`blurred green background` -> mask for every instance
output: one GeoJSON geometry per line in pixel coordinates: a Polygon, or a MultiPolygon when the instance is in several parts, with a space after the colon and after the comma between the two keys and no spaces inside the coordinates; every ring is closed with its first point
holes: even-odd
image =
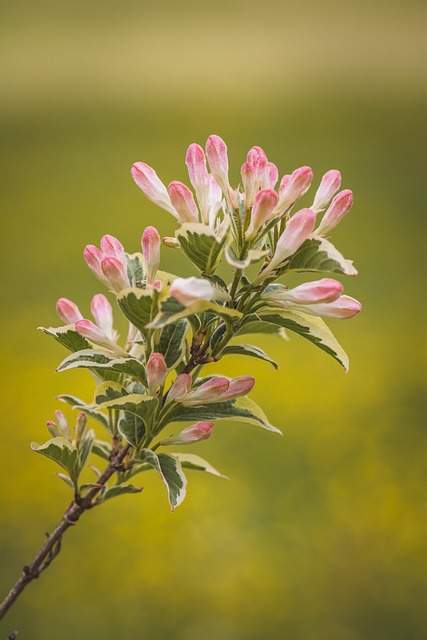
{"type": "MultiPolygon", "coordinates": [[[[155,474],[139,477],[145,492],[112,502],[89,514],[65,537],[61,556],[37,583],[33,583],[1,624],[1,639],[18,627],[21,639],[48,640],[138,638],[186,640],[417,640],[426,637],[427,541],[426,429],[422,424],[423,353],[425,232],[425,71],[422,60],[424,10],[419,2],[255,2],[137,1],[39,2],[4,4],[0,31],[3,53],[1,116],[3,308],[1,318],[3,345],[1,496],[1,593],[6,592],[61,515],[69,499],[67,486],[55,478],[53,464],[29,451],[29,442],[46,439],[45,422],[59,406],[54,397],[63,391],[91,400],[93,383],[87,372],[54,373],[65,352],[35,327],[56,325],[55,302],[60,295],[74,299],[87,314],[91,296],[101,290],[81,258],[85,243],[97,243],[104,232],[117,235],[129,251],[138,250],[141,231],[152,223],[165,235],[173,235],[174,219],[145,200],[128,175],[131,164],[140,159],[155,167],[164,181],[187,180],[184,159],[187,146],[217,132],[228,143],[233,183],[237,183],[241,163],[251,145],[261,145],[284,174],[305,163],[313,167],[317,180],[331,167],[343,171],[343,187],[355,190],[355,208],[333,235],[335,244],[359,268],[359,278],[345,281],[346,292],[362,300],[365,310],[353,320],[329,323],[352,359],[348,376],[322,352],[294,335],[289,343],[263,338],[257,342],[280,362],[280,371],[239,357],[220,364],[228,375],[254,374],[258,380],[252,396],[284,434],[284,439],[246,425],[220,424],[211,440],[193,448],[232,479],[226,481],[190,472],[188,498],[174,514],[169,512],[165,492],[155,474]]],[[[192,275],[191,265],[164,248],[164,269],[192,275]]]]}

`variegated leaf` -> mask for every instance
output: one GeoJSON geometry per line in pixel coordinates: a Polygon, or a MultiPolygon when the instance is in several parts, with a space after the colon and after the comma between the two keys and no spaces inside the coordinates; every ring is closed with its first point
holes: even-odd
{"type": "Polygon", "coordinates": [[[219,263],[223,252],[226,234],[219,240],[214,232],[209,226],[198,223],[184,223],[176,232],[176,236],[185,255],[199,268],[202,273],[213,274],[219,263]]]}

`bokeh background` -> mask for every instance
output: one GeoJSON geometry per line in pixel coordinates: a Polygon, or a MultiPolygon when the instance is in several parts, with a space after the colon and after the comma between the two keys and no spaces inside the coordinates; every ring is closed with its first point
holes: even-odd
{"type": "MultiPolygon", "coordinates": [[[[63,512],[69,498],[65,484],[55,478],[53,464],[29,451],[29,442],[46,438],[44,423],[58,406],[54,396],[64,391],[91,400],[93,383],[87,372],[54,373],[65,352],[35,327],[56,325],[55,302],[61,295],[75,300],[87,313],[91,297],[100,290],[81,258],[85,243],[96,243],[105,232],[117,235],[129,251],[137,251],[144,226],[154,223],[164,235],[173,235],[174,219],[145,200],[131,180],[128,168],[139,159],[155,167],[164,181],[187,180],[184,159],[187,146],[217,132],[227,141],[234,183],[248,148],[260,144],[284,174],[306,163],[313,167],[317,181],[329,168],[339,168],[355,196],[355,208],[333,235],[335,244],[359,267],[359,278],[345,281],[346,292],[362,300],[364,312],[351,321],[329,323],[352,359],[349,375],[323,353],[294,335],[289,343],[263,338],[257,342],[279,360],[279,373],[264,363],[238,358],[220,365],[229,375],[254,373],[258,380],[252,396],[284,432],[283,438],[240,424],[220,424],[212,439],[193,448],[230,477],[230,482],[189,471],[188,499],[171,515],[163,488],[155,474],[139,477],[145,492],[113,501],[87,516],[65,538],[61,557],[30,587],[1,624],[2,639],[16,627],[23,639],[48,640],[138,638],[186,640],[419,640],[426,637],[427,551],[427,433],[422,421],[425,230],[425,53],[423,46],[425,15],[421,2],[324,2],[234,1],[42,1],[4,4],[0,31],[3,53],[1,114],[2,164],[2,432],[0,526],[1,592],[6,592],[63,512]]],[[[193,275],[191,265],[164,248],[164,269],[193,275]]]]}

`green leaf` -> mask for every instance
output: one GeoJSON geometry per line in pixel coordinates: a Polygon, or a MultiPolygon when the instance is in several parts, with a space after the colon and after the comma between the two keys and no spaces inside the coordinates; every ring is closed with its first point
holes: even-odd
{"type": "Polygon", "coordinates": [[[148,289],[128,288],[120,292],[118,299],[118,303],[124,314],[135,327],[140,330],[143,334],[147,335],[147,326],[153,319],[157,312],[159,292],[153,288],[148,289]]]}
{"type": "Polygon", "coordinates": [[[93,443],[92,449],[92,453],[96,455],[109,462],[112,452],[112,447],[110,443],[103,441],[95,439],[93,443]]]}
{"type": "Polygon", "coordinates": [[[130,394],[126,390],[120,383],[112,381],[106,381],[97,387],[94,394],[95,398],[95,404],[100,405],[114,399],[125,397],[130,394]]]}
{"type": "Polygon", "coordinates": [[[79,472],[81,471],[86,463],[89,456],[92,450],[95,438],[94,430],[88,430],[85,436],[82,441],[77,445],[79,457],[78,468],[79,472]]]}
{"type": "Polygon", "coordinates": [[[184,319],[179,321],[176,323],[168,325],[162,329],[160,339],[155,350],[163,355],[168,368],[169,369],[174,369],[182,359],[185,353],[185,336],[188,330],[189,325],[188,321],[184,319]]]}
{"type": "Polygon", "coordinates": [[[31,443],[31,449],[36,452],[54,461],[67,471],[74,483],[76,480],[76,469],[78,458],[78,452],[75,446],[63,437],[56,437],[41,445],[35,443],[31,443]]]}
{"type": "Polygon", "coordinates": [[[140,493],[143,488],[132,485],[115,485],[106,489],[102,496],[101,502],[105,502],[106,500],[126,494],[131,494],[140,493]]]}
{"type": "Polygon", "coordinates": [[[198,455],[186,453],[174,453],[173,456],[178,459],[181,463],[182,467],[194,470],[202,471],[225,479],[229,478],[218,471],[209,463],[198,455]]]}
{"type": "Polygon", "coordinates": [[[222,352],[222,356],[229,355],[238,355],[249,356],[257,358],[268,362],[272,364],[275,369],[278,369],[278,364],[266,354],[263,350],[258,347],[253,345],[243,344],[233,344],[225,347],[225,348],[222,352]]]}
{"type": "Polygon", "coordinates": [[[141,253],[135,253],[133,254],[126,254],[127,266],[127,271],[130,283],[132,287],[140,288],[142,284],[145,279],[145,272],[144,268],[143,257],[141,253]]]}
{"type": "Polygon", "coordinates": [[[103,350],[86,349],[71,355],[64,359],[57,369],[60,372],[70,369],[77,368],[87,368],[102,372],[107,371],[119,374],[125,374],[144,382],[146,381],[145,368],[140,361],[132,357],[117,357],[117,355],[103,350]]]}
{"type": "Polygon", "coordinates": [[[232,246],[231,245],[226,247],[225,256],[228,263],[230,265],[234,268],[241,270],[243,270],[250,266],[250,264],[254,263],[258,261],[267,255],[268,251],[262,250],[249,250],[245,258],[241,260],[236,254],[232,246]]]}
{"type": "Polygon", "coordinates": [[[131,412],[124,411],[121,416],[118,425],[118,430],[129,443],[138,449],[144,438],[146,433],[146,427],[144,421],[138,416],[131,412]]]}
{"type": "Polygon", "coordinates": [[[150,328],[161,328],[169,324],[174,323],[183,318],[202,313],[211,312],[221,317],[232,318],[240,318],[242,314],[238,311],[221,305],[214,302],[206,301],[198,301],[187,307],[182,306],[174,297],[168,297],[160,302],[160,310],[158,314],[150,324],[150,328]]]}
{"type": "Polygon", "coordinates": [[[75,491],[75,487],[73,483],[69,477],[62,473],[59,472],[55,474],[66,483],[69,488],[74,492],[75,491]]]}
{"type": "MultiPolygon", "coordinates": [[[[105,402],[100,405],[98,409],[113,409],[125,411],[135,415],[144,423],[144,430],[149,425],[155,413],[158,403],[158,398],[142,394],[128,394],[128,395],[105,402]]],[[[131,424],[125,423],[122,424],[122,428],[126,429],[129,427],[128,435],[123,434],[127,438],[128,436],[134,440],[139,439],[139,435],[142,431],[142,426],[135,423],[131,424]]]]}
{"type": "Polygon", "coordinates": [[[283,327],[265,322],[264,322],[255,314],[250,314],[245,318],[242,326],[237,330],[236,335],[255,334],[270,334],[277,335],[288,341],[286,330],[283,327]]]}
{"type": "Polygon", "coordinates": [[[256,403],[247,397],[242,397],[237,399],[196,406],[186,406],[178,402],[173,409],[167,415],[166,422],[160,424],[162,429],[167,423],[175,421],[180,422],[187,422],[218,420],[225,419],[252,424],[267,430],[281,434],[280,430],[270,424],[264,413],[256,403]]]}
{"type": "Polygon", "coordinates": [[[78,398],[74,396],[64,394],[64,395],[57,396],[57,399],[64,402],[68,404],[73,408],[83,412],[90,417],[96,420],[104,426],[109,431],[109,424],[107,416],[100,412],[95,410],[91,407],[78,398]]]}
{"type": "Polygon", "coordinates": [[[335,359],[348,371],[349,365],[348,357],[326,324],[321,318],[303,313],[298,311],[286,311],[279,309],[274,309],[267,313],[262,312],[258,315],[262,321],[284,328],[297,333],[311,342],[330,355],[335,359]]]}
{"type": "Polygon", "coordinates": [[[291,270],[302,271],[329,272],[343,274],[351,276],[357,275],[357,271],[354,267],[352,261],[345,259],[341,254],[329,241],[324,238],[318,237],[312,237],[305,241],[298,250],[291,258],[288,264],[277,273],[281,273],[291,270]]]}
{"type": "Polygon", "coordinates": [[[226,233],[219,241],[214,231],[209,226],[198,223],[184,223],[176,232],[176,236],[185,255],[199,268],[202,273],[213,274],[219,263],[220,262],[226,238],[226,233]]]}
{"type": "Polygon", "coordinates": [[[74,352],[90,348],[90,343],[80,334],[74,330],[74,325],[68,325],[56,328],[48,327],[50,328],[38,327],[38,329],[51,336],[70,351],[74,352]]]}
{"type": "Polygon", "coordinates": [[[159,474],[168,491],[168,498],[172,511],[181,504],[185,497],[187,480],[182,470],[181,464],[177,458],[172,455],[162,453],[157,455],[149,449],[143,449],[141,458],[155,469],[159,474]]]}

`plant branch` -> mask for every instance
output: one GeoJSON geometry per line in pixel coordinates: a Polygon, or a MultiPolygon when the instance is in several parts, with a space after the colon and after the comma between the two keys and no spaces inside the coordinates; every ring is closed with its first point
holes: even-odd
{"type": "Polygon", "coordinates": [[[94,499],[114,473],[121,468],[124,460],[130,449],[130,445],[128,443],[112,457],[108,465],[99,478],[96,486],[92,487],[83,498],[76,496],[72,503],[68,507],[61,521],[55,528],[51,534],[47,534],[47,540],[35,556],[30,564],[25,566],[20,577],[0,605],[0,618],[1,620],[8,610],[20,595],[27,585],[39,576],[51,563],[59,553],[61,548],[62,538],[67,529],[76,524],[83,513],[97,504],[94,499]]]}

